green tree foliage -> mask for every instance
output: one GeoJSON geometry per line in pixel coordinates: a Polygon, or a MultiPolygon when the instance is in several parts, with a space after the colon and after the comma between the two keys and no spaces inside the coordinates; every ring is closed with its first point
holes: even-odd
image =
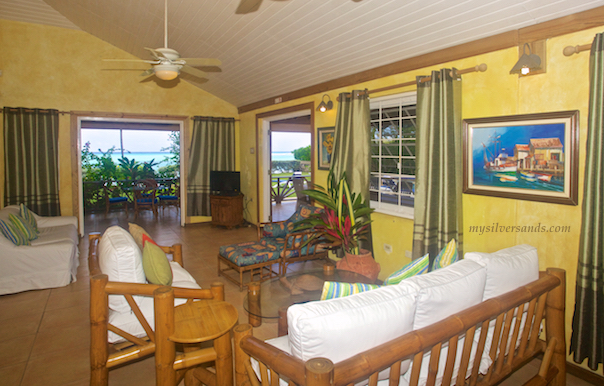
{"type": "Polygon", "coordinates": [[[295,159],[301,161],[310,161],[311,159],[311,145],[308,145],[308,146],[300,148],[293,150],[293,154],[295,159]]]}

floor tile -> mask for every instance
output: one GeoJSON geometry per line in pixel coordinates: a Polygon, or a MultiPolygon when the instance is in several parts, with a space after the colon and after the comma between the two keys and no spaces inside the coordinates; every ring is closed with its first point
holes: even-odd
{"type": "Polygon", "coordinates": [[[30,356],[30,354],[36,335],[32,334],[16,338],[4,340],[0,342],[0,363],[3,366],[15,365],[21,363],[26,363],[30,356]]]}
{"type": "Polygon", "coordinates": [[[38,330],[43,314],[41,312],[34,314],[24,314],[19,317],[8,319],[0,320],[0,342],[30,335],[35,334],[38,330]]]}
{"type": "Polygon", "coordinates": [[[76,346],[30,358],[23,377],[22,385],[33,386],[62,386],[67,384],[81,381],[85,379],[89,379],[89,348],[76,346]]]}
{"type": "Polygon", "coordinates": [[[0,384],[8,386],[14,386],[22,384],[21,381],[23,377],[27,363],[23,362],[18,364],[5,366],[0,367],[0,380],[2,380],[0,384]]]}
{"type": "Polygon", "coordinates": [[[90,344],[90,329],[89,325],[83,325],[81,326],[71,326],[67,328],[53,329],[46,329],[39,332],[36,337],[31,350],[31,358],[35,357],[42,356],[69,348],[76,347],[89,350],[90,344]]]}

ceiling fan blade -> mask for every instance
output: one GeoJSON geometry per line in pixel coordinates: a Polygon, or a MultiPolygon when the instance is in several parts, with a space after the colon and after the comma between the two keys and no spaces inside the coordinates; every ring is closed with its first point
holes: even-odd
{"type": "Polygon", "coordinates": [[[204,72],[188,65],[184,65],[180,70],[181,71],[194,76],[200,78],[204,79],[207,78],[207,74],[204,72]]]}
{"type": "Polygon", "coordinates": [[[160,52],[155,50],[155,49],[147,47],[144,47],[144,49],[150,51],[151,55],[155,58],[159,60],[159,59],[164,58],[163,54],[160,52]]]}
{"type": "Polygon", "coordinates": [[[262,2],[262,0],[241,0],[239,5],[235,13],[238,14],[245,14],[257,11],[259,8],[262,2]]]}
{"type": "Polygon", "coordinates": [[[183,60],[185,61],[187,65],[191,66],[210,67],[218,67],[222,65],[221,61],[219,59],[207,58],[181,58],[178,60],[183,60]]]}
{"type": "Polygon", "coordinates": [[[147,76],[152,75],[154,74],[154,70],[155,69],[152,68],[148,69],[139,75],[142,76],[147,76]]]}
{"type": "Polygon", "coordinates": [[[138,59],[102,59],[103,61],[120,62],[139,62],[153,64],[159,64],[159,61],[155,61],[138,59]]]}

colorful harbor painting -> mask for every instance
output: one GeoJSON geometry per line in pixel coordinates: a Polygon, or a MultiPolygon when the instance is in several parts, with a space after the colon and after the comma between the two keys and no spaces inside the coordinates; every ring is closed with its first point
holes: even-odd
{"type": "Polygon", "coordinates": [[[464,120],[464,193],[489,195],[502,197],[576,205],[577,159],[578,112],[569,112],[549,113],[473,119],[464,120]]]}

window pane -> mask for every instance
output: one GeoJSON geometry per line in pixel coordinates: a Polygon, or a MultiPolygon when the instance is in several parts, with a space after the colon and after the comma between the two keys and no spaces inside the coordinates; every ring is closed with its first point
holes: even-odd
{"type": "Polygon", "coordinates": [[[411,175],[415,176],[416,165],[415,160],[416,159],[406,159],[402,161],[401,170],[401,174],[407,175],[411,175]]]}
{"type": "Polygon", "coordinates": [[[415,139],[408,141],[404,141],[402,144],[402,155],[405,156],[410,156],[415,157],[415,139]]]}
{"type": "Polygon", "coordinates": [[[370,172],[373,173],[379,173],[379,162],[380,162],[379,158],[376,158],[372,157],[371,162],[371,168],[370,172]]]}
{"type": "Polygon", "coordinates": [[[398,118],[400,115],[400,109],[397,105],[396,107],[391,107],[382,109],[382,119],[398,118]]]}
{"type": "Polygon", "coordinates": [[[387,194],[382,193],[380,196],[381,202],[388,203],[396,205],[398,205],[398,196],[396,195],[387,194]]]}
{"type": "Polygon", "coordinates": [[[370,178],[370,190],[379,190],[379,177],[375,175],[372,175],[370,178]]]}
{"type": "Polygon", "coordinates": [[[372,141],[371,144],[371,155],[373,156],[377,156],[379,155],[380,143],[375,141],[372,141]]]}
{"type": "Polygon", "coordinates": [[[374,139],[379,139],[380,137],[379,127],[379,123],[374,123],[376,122],[372,123],[371,123],[370,127],[371,131],[371,138],[374,139]]]}
{"type": "Polygon", "coordinates": [[[393,139],[399,138],[400,136],[399,124],[398,121],[384,121],[382,125],[382,137],[384,140],[393,139]]]}
{"type": "Polygon", "coordinates": [[[399,163],[398,159],[388,158],[382,158],[382,163],[381,172],[384,173],[397,174],[399,173],[398,164],[399,163]]]}
{"type": "Polygon", "coordinates": [[[400,142],[396,140],[392,141],[383,141],[382,144],[382,156],[394,156],[398,157],[400,154],[400,142]]]}
{"type": "Polygon", "coordinates": [[[402,136],[405,138],[415,138],[416,134],[416,120],[414,119],[405,119],[403,120],[402,121],[402,126],[401,128],[402,132],[402,136]]]}

